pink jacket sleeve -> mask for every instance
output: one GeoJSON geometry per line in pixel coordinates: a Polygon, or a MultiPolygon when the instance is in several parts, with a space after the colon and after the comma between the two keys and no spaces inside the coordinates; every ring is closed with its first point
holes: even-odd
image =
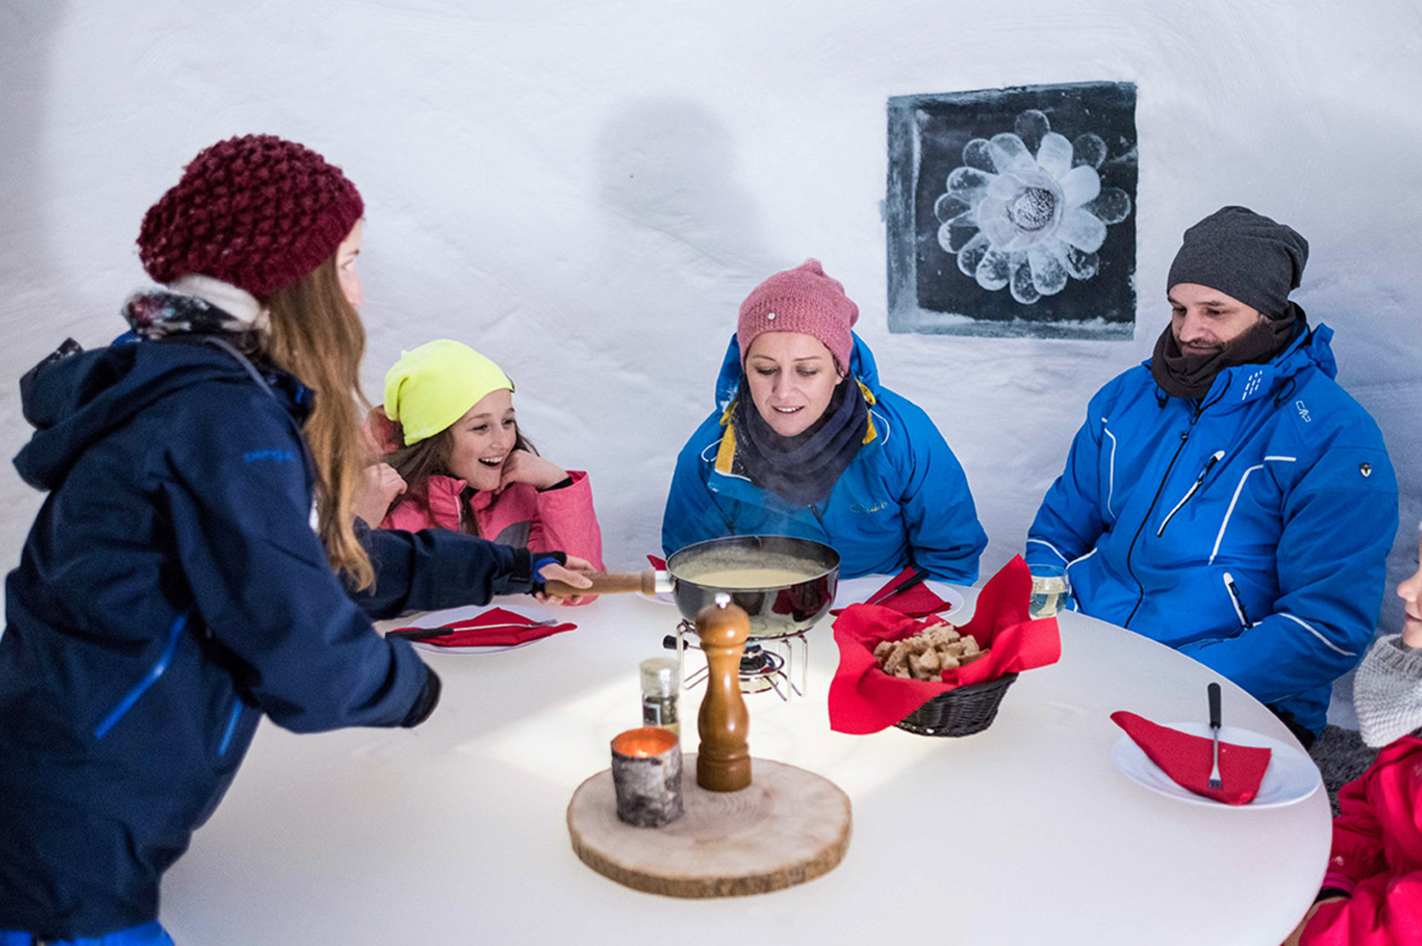
{"type": "Polygon", "coordinates": [[[1414,747],[1398,742],[1384,749],[1375,765],[1360,778],[1344,786],[1339,795],[1340,814],[1334,821],[1332,850],[1324,885],[1352,891],[1349,898],[1322,904],[1302,933],[1300,946],[1422,946],[1422,874],[1414,847],[1422,822],[1422,763],[1414,747]]]}
{"type": "Polygon", "coordinates": [[[1370,771],[1343,786],[1339,793],[1340,814],[1333,820],[1333,833],[1329,864],[1323,885],[1335,887],[1351,892],[1360,881],[1387,869],[1382,840],[1382,826],[1369,798],[1369,790],[1374,772],[1370,771]]]}
{"type": "Polygon", "coordinates": [[[1357,885],[1351,898],[1324,903],[1306,927],[1300,941],[1300,946],[1419,946],[1422,942],[1422,873],[1414,872],[1395,877],[1387,874],[1374,875],[1357,885]]]}
{"type": "Polygon", "coordinates": [[[531,526],[528,545],[531,551],[557,550],[588,560],[599,570],[604,569],[600,528],[596,518],[588,475],[581,471],[568,471],[573,484],[562,488],[537,493],[538,514],[531,526]]]}

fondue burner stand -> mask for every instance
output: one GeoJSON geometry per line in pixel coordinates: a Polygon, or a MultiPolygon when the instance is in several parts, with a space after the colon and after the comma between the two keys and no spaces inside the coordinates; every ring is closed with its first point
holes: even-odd
{"type": "MultiPolygon", "coordinates": [[[[807,691],[808,649],[807,629],[785,636],[748,639],[740,667],[740,687],[744,694],[773,691],[785,702],[793,695],[803,697],[807,691]]],[[[695,642],[699,640],[695,623],[683,619],[678,625],[675,637],[667,636],[663,646],[676,651],[683,688],[691,689],[705,682],[709,669],[706,665],[698,668],[688,677],[685,671],[685,653],[688,648],[699,649],[695,642]]]]}

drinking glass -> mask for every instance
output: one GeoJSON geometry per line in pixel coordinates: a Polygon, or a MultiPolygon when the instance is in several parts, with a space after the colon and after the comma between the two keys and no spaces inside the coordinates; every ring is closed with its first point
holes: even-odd
{"type": "Polygon", "coordinates": [[[1031,566],[1032,582],[1032,594],[1029,606],[1029,614],[1033,619],[1053,617],[1063,610],[1074,610],[1075,606],[1065,566],[1044,564],[1031,566]]]}

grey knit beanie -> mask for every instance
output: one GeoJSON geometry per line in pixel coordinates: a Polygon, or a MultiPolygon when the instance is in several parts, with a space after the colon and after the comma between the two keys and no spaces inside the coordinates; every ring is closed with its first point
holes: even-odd
{"type": "Polygon", "coordinates": [[[1289,313],[1289,291],[1298,287],[1308,256],[1308,243],[1298,232],[1241,206],[1226,206],[1186,230],[1183,243],[1170,268],[1166,290],[1183,283],[1203,285],[1223,292],[1254,308],[1267,317],[1277,319],[1289,313]]]}
{"type": "Polygon", "coordinates": [[[1422,727],[1422,649],[1412,649],[1401,643],[1401,635],[1391,635],[1378,639],[1359,666],[1354,683],[1354,703],[1363,740],[1369,746],[1379,748],[1422,727]]]}

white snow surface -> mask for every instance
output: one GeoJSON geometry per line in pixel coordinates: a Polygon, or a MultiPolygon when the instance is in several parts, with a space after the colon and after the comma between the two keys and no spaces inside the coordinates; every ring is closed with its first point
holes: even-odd
{"type": "MultiPolygon", "coordinates": [[[[884,383],[920,403],[941,427],[968,473],[991,544],[981,564],[988,575],[1021,550],[1027,528],[1097,387],[1147,356],[1168,318],[1163,281],[1184,228],[1224,204],[1241,203],[1290,224],[1310,239],[1311,257],[1298,298],[1313,319],[1334,327],[1341,382],[1378,420],[1400,473],[1404,507],[1389,580],[1411,570],[1422,503],[1422,338],[1417,308],[1421,222],[1422,5],[1389,1],[1248,3],[1018,0],[973,5],[967,18],[938,2],[749,2],[369,0],[239,4],[209,0],[9,0],[0,10],[0,351],[0,448],[11,457],[28,438],[14,381],[68,334],[96,346],[120,333],[119,303],[145,280],[133,245],[142,215],[201,147],[234,134],[268,132],[302,141],[344,168],[367,200],[363,271],[370,345],[363,378],[373,400],[399,351],[440,336],[463,340],[497,360],[516,381],[520,422],[549,459],[590,472],[610,567],[633,569],[658,547],[661,510],[677,450],[712,406],[713,381],[741,299],[764,276],[814,255],[862,307],[857,330],[876,352],[884,383]],[[1086,80],[1134,81],[1139,89],[1140,192],[1129,222],[1139,236],[1137,329],[1132,342],[889,335],[885,315],[886,100],[889,96],[1086,80]]],[[[12,568],[40,499],[7,465],[0,477],[0,553],[12,568]]],[[[1401,610],[1389,590],[1382,626],[1396,628],[1401,610]]]]}

